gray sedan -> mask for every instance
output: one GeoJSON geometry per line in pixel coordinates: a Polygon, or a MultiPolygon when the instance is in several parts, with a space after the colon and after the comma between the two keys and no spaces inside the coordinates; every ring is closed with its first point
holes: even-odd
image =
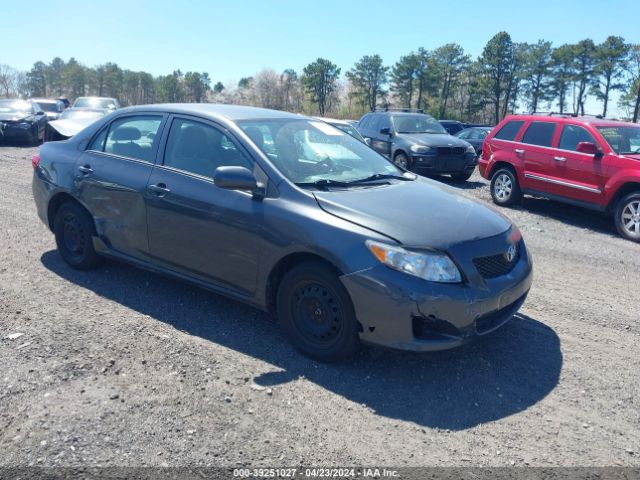
{"type": "Polygon", "coordinates": [[[289,340],[306,355],[324,362],[351,356],[362,342],[421,352],[453,347],[490,332],[509,320],[524,302],[532,282],[532,262],[520,232],[507,218],[439,183],[406,172],[353,137],[321,121],[278,111],[226,105],[189,104],[185,105],[149,105],[122,109],[103,117],[67,141],[46,143],[34,160],[33,192],[38,214],[55,235],[59,253],[73,269],[95,268],[103,256],[124,261],[151,270],[174,276],[273,313],[289,340]]]}

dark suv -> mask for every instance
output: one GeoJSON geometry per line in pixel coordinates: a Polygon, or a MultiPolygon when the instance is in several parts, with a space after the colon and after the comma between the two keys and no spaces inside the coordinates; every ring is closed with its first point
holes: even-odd
{"type": "Polygon", "coordinates": [[[491,180],[491,192],[494,202],[499,205],[507,206],[518,202],[523,194],[541,196],[602,212],[612,215],[617,229],[622,236],[640,243],[640,126],[636,124],[593,117],[575,117],[568,115],[509,115],[488,135],[483,145],[482,157],[479,162],[479,170],[482,176],[491,180]]]}
{"type": "Polygon", "coordinates": [[[384,110],[368,113],[361,118],[358,124],[359,131],[369,142],[373,149],[390,158],[400,167],[423,175],[440,174],[450,174],[454,180],[467,180],[472,174],[477,163],[475,150],[470,144],[447,133],[438,121],[429,115],[418,112],[384,110]]]}

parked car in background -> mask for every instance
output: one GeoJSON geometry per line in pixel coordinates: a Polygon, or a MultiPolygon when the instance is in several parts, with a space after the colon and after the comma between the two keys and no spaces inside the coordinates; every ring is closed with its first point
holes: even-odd
{"type": "Polygon", "coordinates": [[[114,110],[120,108],[120,105],[117,99],[109,97],[78,97],[74,102],[72,106],[74,108],[107,109],[114,110]]]}
{"type": "Polygon", "coordinates": [[[39,145],[44,139],[47,116],[38,103],[16,99],[5,99],[0,101],[0,142],[5,141],[11,141],[26,142],[32,145],[39,145]]]}
{"type": "Polygon", "coordinates": [[[491,192],[493,200],[497,205],[507,206],[518,202],[523,194],[533,194],[606,213],[613,216],[616,228],[622,236],[640,243],[640,125],[592,117],[576,117],[565,115],[509,115],[486,137],[479,165],[480,174],[491,181],[491,192]]]}
{"type": "Polygon", "coordinates": [[[64,109],[70,108],[71,105],[69,100],[66,97],[62,96],[57,99],[63,103],[64,107],[64,109]]]}
{"type": "Polygon", "coordinates": [[[111,109],[72,108],[71,108],[63,111],[58,120],[50,121],[47,126],[47,130],[45,140],[50,141],[64,140],[73,136],[100,118],[112,112],[111,109]]]}
{"type": "Polygon", "coordinates": [[[368,143],[365,139],[360,133],[353,125],[352,123],[346,120],[342,120],[324,117],[314,117],[327,123],[345,132],[364,143],[368,143]]]}
{"type": "Polygon", "coordinates": [[[458,138],[464,140],[473,146],[475,150],[477,155],[480,155],[482,151],[482,145],[486,137],[492,129],[491,127],[470,127],[460,131],[454,135],[458,138]]]}
{"type": "Polygon", "coordinates": [[[180,104],[176,105],[146,105],[119,110],[99,120],[68,141],[46,143],[34,159],[33,194],[39,217],[54,233],[59,253],[72,268],[85,269],[95,266],[103,255],[183,279],[273,313],[290,341],[306,355],[325,362],[351,356],[361,341],[398,349],[422,351],[451,348],[493,331],[510,319],[524,302],[532,282],[532,263],[519,230],[509,220],[486,206],[462,196],[454,188],[408,173],[346,133],[318,120],[284,112],[230,105],[180,104]],[[317,148],[332,155],[316,156],[317,148]]]}
{"type": "Polygon", "coordinates": [[[466,128],[465,124],[459,121],[453,120],[439,120],[439,122],[443,127],[450,135],[454,135],[465,128],[466,128]]]}
{"type": "Polygon", "coordinates": [[[28,101],[37,103],[39,105],[46,115],[48,120],[50,121],[58,119],[60,115],[65,109],[64,105],[61,101],[56,99],[37,98],[33,98],[28,101]]]}
{"type": "Polygon", "coordinates": [[[397,111],[387,109],[365,114],[358,123],[358,129],[365,139],[368,139],[372,148],[391,159],[401,168],[424,175],[448,174],[457,180],[467,180],[472,174],[477,162],[475,150],[469,143],[448,134],[444,128],[432,116],[417,112],[410,112],[405,110],[397,111]]]}

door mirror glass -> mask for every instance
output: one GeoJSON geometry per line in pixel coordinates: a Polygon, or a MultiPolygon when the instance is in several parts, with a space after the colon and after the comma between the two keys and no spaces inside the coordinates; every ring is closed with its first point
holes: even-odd
{"type": "Polygon", "coordinates": [[[603,156],[596,144],[589,142],[580,142],[577,144],[576,151],[578,152],[590,155],[599,156],[603,156]]]}
{"type": "Polygon", "coordinates": [[[253,173],[248,168],[237,166],[223,166],[216,168],[213,178],[215,185],[220,188],[236,190],[245,190],[255,192],[258,188],[258,183],[253,173]]]}

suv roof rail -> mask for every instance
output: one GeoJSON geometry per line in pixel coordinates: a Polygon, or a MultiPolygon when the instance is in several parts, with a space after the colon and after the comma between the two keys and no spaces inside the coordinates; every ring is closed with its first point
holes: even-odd
{"type": "Polygon", "coordinates": [[[424,109],[402,108],[395,108],[385,107],[383,108],[377,108],[376,107],[375,112],[403,112],[420,113],[424,113],[424,109]]]}
{"type": "Polygon", "coordinates": [[[530,115],[553,116],[557,116],[565,118],[587,117],[591,117],[599,119],[608,119],[599,114],[580,114],[572,112],[557,112],[551,111],[547,112],[543,111],[533,111],[535,112],[518,113],[514,113],[514,115],[530,115]]]}

